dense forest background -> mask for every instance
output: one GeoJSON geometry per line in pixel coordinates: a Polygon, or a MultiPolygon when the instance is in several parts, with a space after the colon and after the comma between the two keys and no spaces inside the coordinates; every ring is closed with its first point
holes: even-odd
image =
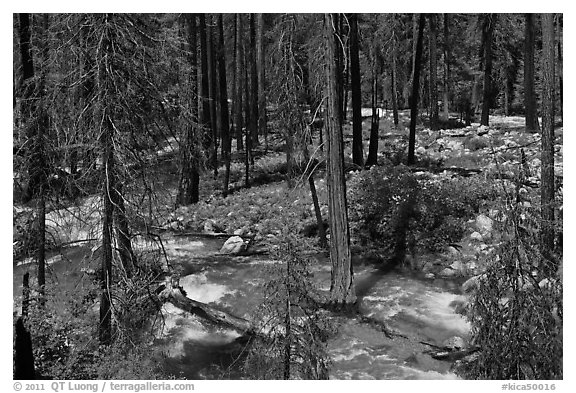
{"type": "Polygon", "coordinates": [[[466,278],[471,294],[463,312],[471,322],[473,337],[465,348],[450,347],[468,356],[457,372],[465,378],[562,379],[562,216],[563,14],[13,14],[13,263],[33,262],[32,279],[25,274],[20,295],[15,300],[15,377],[167,379],[160,360],[147,354],[163,304],[169,302],[217,325],[224,325],[243,332],[243,378],[327,378],[330,360],[323,346],[337,328],[328,313],[339,315],[358,312],[353,263],[356,254],[387,269],[404,269],[434,276],[466,278]],[[164,245],[168,233],[231,237],[228,253],[268,254],[285,264],[262,291],[270,291],[262,313],[281,328],[262,331],[253,318],[189,299],[178,284],[180,274],[164,245]],[[78,259],[92,262],[81,285],[67,289],[50,278],[48,259],[56,253],[80,245],[89,251],[78,259]],[[319,293],[310,277],[309,260],[313,252],[331,258],[330,291],[319,293]],[[485,247],[470,254],[475,263],[424,263],[433,256],[460,253],[465,238],[485,247]],[[478,231],[467,231],[472,221],[478,231]]]}

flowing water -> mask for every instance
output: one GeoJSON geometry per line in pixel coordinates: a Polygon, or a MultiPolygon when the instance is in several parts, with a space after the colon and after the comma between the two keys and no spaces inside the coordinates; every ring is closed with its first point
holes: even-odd
{"type": "MultiPolygon", "coordinates": [[[[428,280],[394,271],[385,273],[373,265],[359,263],[355,265],[355,280],[358,293],[360,316],[336,317],[339,328],[337,335],[328,342],[328,350],[332,360],[330,379],[453,379],[458,377],[450,372],[451,363],[436,360],[424,352],[431,347],[425,343],[440,345],[448,338],[458,336],[467,339],[470,327],[464,318],[455,312],[453,304],[464,298],[456,292],[457,285],[450,282],[428,280]],[[400,334],[388,338],[381,326],[400,334]]],[[[189,298],[218,307],[232,314],[249,319],[262,300],[261,285],[267,282],[271,266],[279,263],[262,256],[238,257],[216,255],[224,239],[208,239],[173,237],[164,242],[174,268],[181,272],[180,283],[189,298]]],[[[196,317],[167,303],[164,307],[165,322],[164,333],[156,342],[166,353],[166,369],[175,375],[191,379],[216,378],[223,369],[233,370],[226,377],[239,379],[240,375],[233,364],[243,344],[240,335],[232,330],[207,326],[196,317]]],[[[48,273],[70,286],[80,285],[87,248],[75,248],[67,251],[64,257],[53,256],[48,273]]],[[[312,267],[315,282],[322,291],[330,288],[330,266],[325,257],[312,267]]],[[[32,265],[23,264],[14,268],[14,298],[17,305],[21,289],[21,278],[24,271],[32,269],[32,265]]]]}

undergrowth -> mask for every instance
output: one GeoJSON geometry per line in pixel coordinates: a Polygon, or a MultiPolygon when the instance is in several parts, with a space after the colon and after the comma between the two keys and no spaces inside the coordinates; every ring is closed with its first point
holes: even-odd
{"type": "Polygon", "coordinates": [[[351,232],[361,244],[369,244],[389,250],[397,257],[408,248],[417,247],[423,251],[435,252],[443,250],[449,243],[458,242],[464,234],[466,221],[474,216],[484,204],[496,197],[491,185],[480,177],[460,178],[436,178],[419,177],[403,166],[386,167],[374,167],[355,176],[349,184],[348,198],[351,232]]]}
{"type": "Polygon", "coordinates": [[[543,257],[540,247],[538,211],[516,205],[509,209],[504,224],[505,237],[497,252],[490,262],[486,271],[481,277],[477,291],[472,296],[468,312],[468,316],[472,324],[473,343],[480,348],[478,356],[464,367],[464,375],[471,379],[563,379],[563,286],[561,272],[561,245],[556,250],[558,259],[554,262],[543,257]]]}
{"type": "Polygon", "coordinates": [[[154,317],[158,309],[147,289],[156,274],[154,271],[142,269],[132,277],[123,279],[112,287],[114,339],[110,346],[101,346],[98,339],[99,304],[100,290],[97,280],[85,276],[75,288],[63,293],[49,286],[45,290],[44,296],[40,298],[38,290],[33,288],[27,316],[24,321],[31,335],[35,362],[36,373],[43,378],[64,380],[69,379],[167,379],[171,377],[162,371],[161,352],[151,345],[154,332],[158,330],[153,326],[154,317]]]}

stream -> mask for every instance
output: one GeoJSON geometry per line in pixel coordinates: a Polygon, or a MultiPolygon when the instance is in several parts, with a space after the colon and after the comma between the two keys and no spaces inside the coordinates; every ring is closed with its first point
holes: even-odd
{"type": "MultiPolygon", "coordinates": [[[[360,313],[363,317],[336,317],[339,328],[337,335],[328,341],[328,350],[332,360],[330,379],[458,379],[456,375],[450,372],[451,363],[434,359],[423,352],[431,348],[421,342],[439,345],[453,336],[468,338],[470,327],[465,318],[455,312],[453,304],[464,299],[458,292],[459,285],[453,282],[440,280],[427,280],[417,276],[395,271],[384,273],[372,264],[355,263],[354,270],[360,313]],[[388,338],[377,324],[383,325],[402,336],[388,338]]],[[[262,286],[269,276],[269,268],[279,263],[266,256],[229,256],[216,254],[225,240],[169,236],[164,244],[173,266],[181,275],[180,283],[189,298],[216,306],[235,315],[249,319],[262,300],[262,286]]],[[[241,375],[233,365],[241,344],[237,331],[220,328],[208,328],[196,317],[167,304],[163,308],[165,319],[164,334],[155,341],[164,350],[166,370],[176,376],[191,379],[212,379],[220,377],[222,368],[230,370],[226,377],[237,380],[241,375]]],[[[62,255],[51,256],[46,275],[68,289],[82,284],[89,249],[84,247],[67,248],[62,255]]],[[[330,290],[330,264],[328,258],[322,258],[311,269],[314,275],[314,281],[321,290],[330,290]]],[[[22,290],[22,274],[29,270],[34,277],[35,264],[21,263],[14,267],[14,307],[19,306],[22,290]]]]}

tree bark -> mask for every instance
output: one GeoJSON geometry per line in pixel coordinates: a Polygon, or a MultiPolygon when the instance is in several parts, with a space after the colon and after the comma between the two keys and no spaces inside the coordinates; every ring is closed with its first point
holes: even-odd
{"type": "Polygon", "coordinates": [[[176,206],[183,206],[199,202],[199,173],[198,154],[195,147],[196,143],[196,125],[198,117],[197,92],[197,73],[196,71],[198,63],[197,58],[197,39],[196,18],[196,14],[187,14],[185,18],[188,49],[188,59],[191,69],[189,76],[188,86],[189,94],[185,98],[186,104],[191,114],[189,118],[185,119],[182,128],[180,139],[180,169],[178,190],[178,194],[176,200],[176,206]]]}
{"type": "Polygon", "coordinates": [[[235,30],[236,46],[235,58],[236,62],[235,76],[236,84],[236,102],[234,103],[235,109],[235,120],[237,144],[237,151],[244,150],[243,135],[242,129],[244,125],[242,112],[243,108],[242,92],[244,88],[243,65],[243,37],[242,30],[243,32],[242,15],[240,14],[236,14],[236,28],[235,30]]]}
{"type": "MultiPolygon", "coordinates": [[[[394,29],[392,32],[392,59],[391,78],[392,98],[393,114],[393,118],[394,126],[397,127],[399,123],[398,104],[397,76],[397,39],[394,29]]],[[[377,93],[375,98],[377,99],[377,93]]],[[[375,61],[377,62],[377,57],[375,61]]],[[[376,80],[377,82],[377,75],[376,80]]]]}
{"type": "Polygon", "coordinates": [[[557,60],[558,78],[560,106],[558,111],[562,122],[563,120],[563,60],[562,37],[562,16],[560,13],[558,23],[558,32],[557,53],[558,55],[557,60]]]}
{"type": "Polygon", "coordinates": [[[415,149],[416,129],[416,125],[418,113],[418,105],[419,85],[421,62],[422,50],[423,32],[425,24],[425,14],[420,14],[418,26],[419,24],[416,49],[414,61],[414,73],[412,78],[413,82],[412,87],[412,92],[411,115],[410,124],[409,143],[407,164],[412,166],[415,162],[415,149]]]}
{"type": "Polygon", "coordinates": [[[542,87],[542,139],[541,162],[541,244],[542,254],[549,264],[544,269],[549,274],[554,273],[557,267],[552,255],[554,248],[555,233],[554,228],[554,187],[555,183],[554,172],[554,83],[555,74],[554,55],[555,50],[554,39],[554,14],[541,14],[542,32],[543,36],[542,69],[543,82],[542,87]]]}
{"type": "MultiPolygon", "coordinates": [[[[369,146],[369,153],[366,162],[366,167],[377,165],[377,157],[379,137],[379,121],[380,117],[378,112],[377,103],[378,81],[378,58],[375,50],[372,50],[372,89],[371,94],[372,100],[371,104],[372,108],[371,126],[369,146]]],[[[392,79],[392,84],[394,84],[394,79],[392,79]]]]}
{"type": "Polygon", "coordinates": [[[268,149],[268,135],[267,124],[266,101],[265,78],[265,64],[264,41],[263,34],[264,26],[263,13],[259,13],[255,15],[257,19],[256,42],[256,49],[257,47],[256,55],[258,87],[258,123],[259,135],[263,134],[266,152],[268,149]]]}
{"type": "Polygon", "coordinates": [[[348,19],[350,24],[350,66],[352,97],[353,127],[353,133],[352,154],[354,165],[363,166],[364,160],[363,152],[362,129],[362,117],[361,110],[362,106],[360,64],[359,57],[358,14],[350,14],[348,19]]]}
{"type": "Polygon", "coordinates": [[[203,128],[203,146],[205,151],[211,156],[212,148],[214,142],[212,134],[211,123],[210,101],[209,86],[208,57],[206,26],[205,14],[201,13],[199,15],[199,22],[200,54],[201,67],[200,68],[200,93],[199,95],[201,104],[200,119],[200,123],[203,128]]]}
{"type": "Polygon", "coordinates": [[[444,47],[444,69],[443,92],[443,117],[445,121],[449,121],[449,111],[450,89],[450,47],[451,43],[449,33],[449,23],[450,17],[448,13],[443,14],[444,18],[444,47]]]}
{"type": "Polygon", "coordinates": [[[106,74],[110,71],[109,56],[112,50],[108,28],[110,16],[104,14],[102,22],[102,35],[99,40],[100,44],[97,53],[99,53],[97,83],[98,101],[97,124],[101,124],[99,132],[100,136],[100,146],[102,153],[102,161],[103,197],[104,207],[103,212],[101,274],[100,318],[99,329],[99,339],[101,344],[108,345],[112,342],[111,296],[113,251],[113,219],[114,207],[111,195],[116,187],[116,172],[114,154],[113,129],[108,106],[108,87],[110,75],[106,74]]]}
{"type": "Polygon", "coordinates": [[[250,35],[250,54],[249,58],[250,68],[250,113],[251,147],[253,148],[260,145],[258,133],[259,129],[258,125],[259,121],[259,110],[258,105],[259,101],[258,94],[259,91],[258,86],[257,47],[256,34],[256,27],[255,14],[251,12],[249,21],[250,35]]]}
{"type": "Polygon", "coordinates": [[[493,33],[497,18],[496,14],[486,14],[484,17],[483,32],[484,54],[484,73],[483,96],[481,120],[481,125],[489,126],[489,114],[491,101],[492,85],[492,66],[493,60],[492,49],[493,33]]]}
{"type": "Polygon", "coordinates": [[[229,114],[227,88],[225,52],[223,22],[223,14],[218,14],[218,41],[217,56],[219,72],[220,105],[221,119],[222,156],[225,167],[225,173],[223,187],[223,193],[225,197],[228,192],[230,173],[231,149],[231,140],[229,120],[229,114]]]}
{"type": "Polygon", "coordinates": [[[217,107],[216,67],[214,42],[212,25],[210,14],[207,14],[208,22],[206,26],[206,31],[207,67],[208,91],[208,99],[210,114],[210,127],[212,132],[211,137],[211,148],[209,154],[209,163],[213,170],[214,179],[216,179],[218,175],[218,163],[217,152],[218,148],[217,107]]]}
{"type": "Polygon", "coordinates": [[[122,183],[119,182],[116,188],[115,197],[115,212],[114,221],[118,245],[118,251],[122,267],[125,273],[128,278],[132,277],[133,272],[136,267],[136,258],[131,245],[131,237],[128,220],[125,207],[124,199],[122,193],[123,188],[122,183]]]}
{"type": "Polygon", "coordinates": [[[429,86],[430,114],[430,128],[434,131],[438,130],[439,111],[438,106],[437,72],[437,14],[429,14],[429,58],[430,75],[429,86]]]}
{"type": "Polygon", "coordinates": [[[535,132],[539,130],[537,111],[537,104],[534,84],[535,78],[534,51],[535,40],[534,23],[534,14],[527,13],[529,14],[525,14],[525,30],[524,53],[524,93],[525,113],[526,131],[535,132]]]}
{"type": "Polygon", "coordinates": [[[166,301],[171,303],[178,308],[185,311],[198,316],[211,323],[219,326],[223,326],[234,329],[242,334],[254,334],[251,324],[248,320],[233,315],[201,302],[196,301],[186,297],[185,293],[181,287],[176,283],[165,283],[159,290],[159,297],[162,301],[166,301]]]}
{"type": "Polygon", "coordinates": [[[345,180],[344,173],[344,161],[342,127],[339,105],[337,83],[337,65],[335,61],[336,53],[336,44],[334,27],[336,19],[335,15],[325,14],[324,19],[326,54],[326,93],[327,99],[326,130],[328,177],[328,200],[330,220],[330,256],[332,264],[331,287],[331,302],[335,304],[350,304],[356,301],[353,277],[353,269],[351,261],[349,228],[348,223],[345,180]]]}

